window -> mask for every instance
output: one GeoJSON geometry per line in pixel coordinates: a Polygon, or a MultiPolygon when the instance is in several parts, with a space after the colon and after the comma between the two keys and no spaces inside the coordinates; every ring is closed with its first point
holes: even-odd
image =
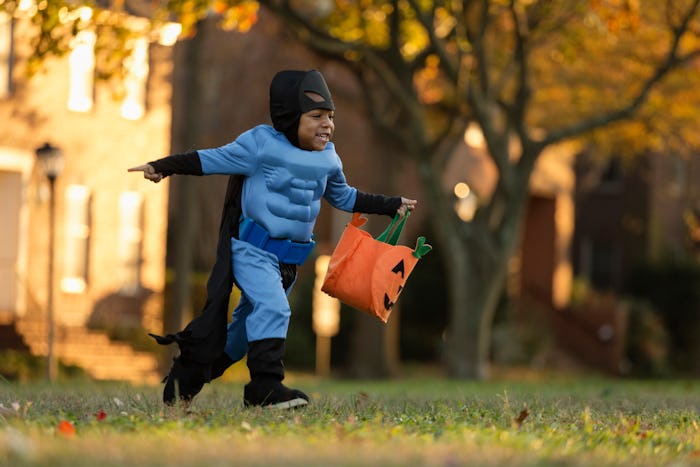
{"type": "Polygon", "coordinates": [[[125,192],[120,195],[119,202],[119,242],[118,246],[119,268],[119,273],[122,293],[129,295],[134,295],[140,291],[140,268],[142,260],[141,254],[143,197],[139,192],[125,192]]]}
{"type": "Polygon", "coordinates": [[[95,61],[94,48],[96,39],[96,35],[94,31],[83,30],[78,33],[74,39],[69,59],[70,69],[70,81],[69,88],[68,109],[77,112],[87,112],[91,110],[93,105],[94,71],[95,65],[95,61]]]}
{"type": "Polygon", "coordinates": [[[618,157],[612,157],[603,168],[600,178],[600,183],[597,191],[612,194],[619,193],[624,189],[625,173],[622,160],[618,157]]]}
{"type": "Polygon", "coordinates": [[[0,12],[0,98],[8,97],[11,93],[12,80],[11,82],[13,51],[13,25],[11,16],[3,12],[0,12]]]}
{"type": "Polygon", "coordinates": [[[587,278],[591,285],[598,290],[615,290],[620,286],[619,281],[622,257],[622,247],[618,244],[607,241],[597,240],[587,236],[582,239],[580,250],[580,271],[583,276],[587,278]]]}
{"type": "Polygon", "coordinates": [[[66,190],[65,207],[65,236],[63,270],[63,276],[61,282],[61,289],[67,293],[82,293],[86,290],[87,282],[88,256],[88,248],[90,229],[89,223],[90,219],[90,192],[86,186],[78,185],[69,185],[66,190]]]}
{"type": "Polygon", "coordinates": [[[134,47],[130,56],[125,60],[126,74],[124,81],[125,95],[121,107],[121,114],[123,118],[130,120],[137,120],[143,117],[145,112],[146,100],[146,87],[149,70],[148,57],[148,41],[144,38],[139,38],[134,43],[134,47]]]}

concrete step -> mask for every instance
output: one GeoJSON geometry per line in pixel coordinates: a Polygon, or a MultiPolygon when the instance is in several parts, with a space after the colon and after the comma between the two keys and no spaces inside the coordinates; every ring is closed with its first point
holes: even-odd
{"type": "MultiPolygon", "coordinates": [[[[131,346],[125,343],[112,341],[105,333],[81,327],[56,326],[54,351],[58,359],[67,364],[79,366],[95,379],[124,380],[140,384],[154,384],[159,382],[162,378],[158,370],[158,360],[153,354],[135,351],[131,346]]],[[[30,349],[31,353],[37,355],[46,355],[48,347],[47,342],[48,336],[46,323],[38,321],[23,321],[17,324],[17,329],[30,349]]]]}

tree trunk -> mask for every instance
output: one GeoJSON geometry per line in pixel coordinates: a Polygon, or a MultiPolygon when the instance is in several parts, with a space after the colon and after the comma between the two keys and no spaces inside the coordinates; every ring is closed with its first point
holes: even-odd
{"type": "MultiPolygon", "coordinates": [[[[450,297],[450,326],[447,345],[447,375],[457,378],[482,379],[488,377],[490,349],[493,321],[500,297],[505,287],[509,263],[520,243],[520,233],[524,210],[528,196],[528,183],[531,167],[525,167],[517,182],[512,185],[509,199],[497,228],[491,227],[492,219],[476,218],[469,226],[468,234],[464,229],[455,229],[463,234],[453,241],[458,254],[447,253],[447,257],[450,297]]],[[[492,204],[504,201],[492,200],[492,204]]]]}
{"type": "MultiPolygon", "coordinates": [[[[452,261],[453,265],[448,266],[450,307],[449,311],[450,323],[447,341],[447,351],[446,360],[448,377],[464,379],[486,379],[489,375],[489,361],[492,325],[499,298],[504,285],[505,267],[494,264],[484,270],[473,266],[469,258],[452,261]],[[453,267],[459,262],[463,267],[453,267]]],[[[474,248],[466,245],[467,250],[474,248]]]]}
{"type": "Polygon", "coordinates": [[[507,266],[518,239],[518,225],[527,191],[521,187],[522,196],[513,198],[503,216],[509,216],[494,231],[486,219],[476,219],[465,225],[451,210],[451,203],[445,193],[438,171],[425,164],[420,171],[424,187],[428,193],[435,229],[441,247],[438,253],[442,255],[446,270],[449,310],[449,321],[445,360],[448,376],[455,378],[472,379],[483,379],[488,377],[492,323],[507,275],[507,266]],[[495,251],[480,242],[497,237],[502,240],[495,251]]]}
{"type": "Polygon", "coordinates": [[[391,346],[398,346],[396,339],[392,339],[392,331],[398,332],[398,317],[393,314],[386,325],[376,318],[358,311],[355,320],[355,326],[352,339],[352,358],[350,364],[350,373],[352,377],[361,379],[378,378],[386,378],[394,376],[398,373],[398,352],[391,346]]]}

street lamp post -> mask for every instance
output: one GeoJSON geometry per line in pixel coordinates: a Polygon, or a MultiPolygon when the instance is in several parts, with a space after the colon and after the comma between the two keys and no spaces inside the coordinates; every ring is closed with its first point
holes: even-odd
{"type": "Polygon", "coordinates": [[[55,332],[53,295],[54,289],[53,275],[54,261],[54,240],[55,218],[55,182],[63,167],[63,155],[60,149],[48,143],[44,143],[43,145],[35,150],[36,156],[45,176],[49,181],[50,192],[49,207],[49,231],[48,266],[47,321],[47,380],[52,381],[56,380],[57,370],[57,363],[54,354],[54,336],[55,332]]]}

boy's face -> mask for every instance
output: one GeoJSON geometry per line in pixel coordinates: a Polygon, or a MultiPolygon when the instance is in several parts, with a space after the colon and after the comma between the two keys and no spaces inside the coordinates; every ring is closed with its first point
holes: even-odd
{"type": "Polygon", "coordinates": [[[314,109],[306,113],[302,113],[299,121],[298,132],[298,140],[300,149],[320,151],[325,149],[327,143],[331,140],[334,130],[334,111],[325,109],[314,109]]]}

